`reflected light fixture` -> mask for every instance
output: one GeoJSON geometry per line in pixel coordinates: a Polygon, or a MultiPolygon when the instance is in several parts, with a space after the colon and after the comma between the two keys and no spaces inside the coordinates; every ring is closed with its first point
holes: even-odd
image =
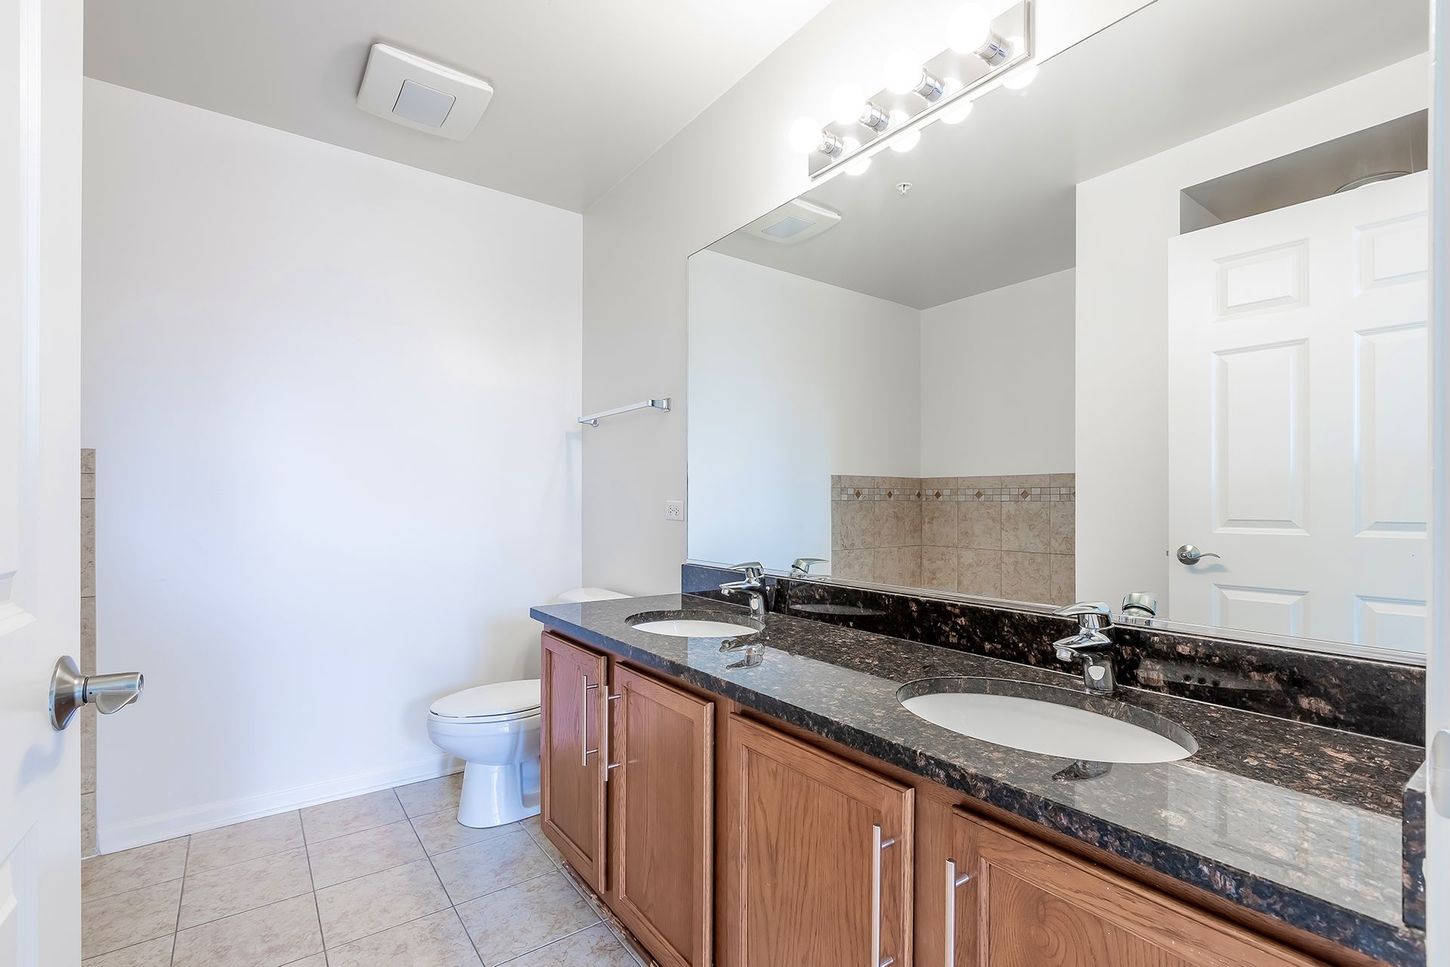
{"type": "MultiPolygon", "coordinates": [[[[871,157],[867,155],[862,155],[846,162],[842,169],[848,176],[859,176],[868,171],[871,165],[871,157]]],[[[846,153],[850,154],[860,148],[860,143],[853,138],[845,138],[846,153]]]]}
{"type": "MultiPolygon", "coordinates": [[[[947,124],[956,124],[966,119],[973,109],[974,103],[970,96],[962,96],[943,108],[939,113],[940,120],[947,124]]],[[[949,79],[946,83],[946,96],[951,96],[963,88],[961,82],[955,79],[949,79]]]]}
{"type": "Polygon", "coordinates": [[[1037,63],[1026,63],[1005,76],[1002,81],[1002,86],[1008,90],[1019,91],[1029,86],[1037,77],[1039,70],[1037,63]]]}
{"type": "MultiPolygon", "coordinates": [[[[905,153],[913,149],[919,142],[921,138],[921,131],[919,127],[898,134],[889,142],[888,146],[897,153],[905,153]]],[[[903,126],[912,119],[902,111],[896,111],[891,113],[892,127],[903,126]]]]}

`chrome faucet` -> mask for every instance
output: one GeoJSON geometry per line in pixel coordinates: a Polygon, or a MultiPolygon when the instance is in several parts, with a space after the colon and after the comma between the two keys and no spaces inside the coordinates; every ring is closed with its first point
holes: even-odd
{"type": "Polygon", "coordinates": [[[790,578],[806,578],[810,576],[810,570],[813,565],[819,564],[828,563],[827,559],[807,557],[795,559],[790,568],[790,578]]]}
{"type": "Polygon", "coordinates": [[[743,580],[721,584],[718,589],[728,596],[743,596],[747,598],[751,617],[758,620],[763,620],[766,610],[765,588],[763,583],[764,573],[763,565],[758,562],[748,562],[732,566],[732,570],[742,570],[746,574],[743,580]]]}
{"type": "Polygon", "coordinates": [[[1111,627],[1111,612],[1105,602],[1088,602],[1075,604],[1056,610],[1055,615],[1078,618],[1079,628],[1076,635],[1061,639],[1054,643],[1057,658],[1064,662],[1081,661],[1085,689],[1090,693],[1098,695],[1113,695],[1116,689],[1115,670],[1113,654],[1115,643],[1104,632],[1111,627]]]}

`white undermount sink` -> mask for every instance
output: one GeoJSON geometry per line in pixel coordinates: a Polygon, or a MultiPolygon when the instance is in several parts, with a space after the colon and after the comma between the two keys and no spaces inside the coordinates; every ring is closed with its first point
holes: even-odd
{"type": "Polygon", "coordinates": [[[667,616],[668,613],[646,613],[629,617],[626,622],[636,630],[665,636],[685,638],[732,638],[753,634],[761,630],[763,626],[743,616],[737,620],[732,615],[719,615],[709,612],[695,617],[667,616]]]}
{"type": "Polygon", "coordinates": [[[1197,752],[1198,744],[1182,726],[1147,710],[1064,688],[1002,679],[961,677],[923,680],[906,684],[897,693],[902,705],[915,715],[957,733],[1015,749],[1077,760],[1110,763],[1149,763],[1181,760],[1197,752]]]}

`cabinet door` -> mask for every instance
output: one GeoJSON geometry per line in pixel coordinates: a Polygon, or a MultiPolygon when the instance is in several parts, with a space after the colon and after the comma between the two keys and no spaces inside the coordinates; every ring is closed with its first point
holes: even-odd
{"type": "Polygon", "coordinates": [[[662,967],[704,967],[711,962],[711,914],[713,862],[713,704],[616,664],[613,669],[611,762],[609,766],[611,865],[610,905],[629,929],[649,948],[662,967]]]}
{"type": "Polygon", "coordinates": [[[542,716],[541,727],[541,829],[571,865],[599,894],[605,891],[605,766],[600,744],[607,734],[601,727],[607,720],[606,658],[545,632],[542,636],[541,683],[542,716]]]}
{"type": "Polygon", "coordinates": [[[728,791],[725,903],[729,963],[736,967],[871,967],[884,964],[909,965],[912,910],[913,790],[748,720],[731,715],[728,726],[727,763],[723,773],[728,791]]]}
{"type": "Polygon", "coordinates": [[[948,946],[945,961],[929,954],[919,962],[924,965],[945,963],[952,967],[1269,967],[1308,967],[1322,963],[1085,861],[958,811],[954,821],[954,888],[948,892],[947,919],[955,947],[948,946]]]}

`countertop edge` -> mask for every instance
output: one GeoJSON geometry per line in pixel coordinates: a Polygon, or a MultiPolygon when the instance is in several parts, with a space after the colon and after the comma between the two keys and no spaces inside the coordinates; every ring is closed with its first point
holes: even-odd
{"type": "Polygon", "coordinates": [[[1046,800],[992,777],[969,772],[930,756],[757,691],[737,682],[721,679],[550,613],[546,606],[530,608],[530,617],[547,627],[646,668],[650,668],[831,741],[839,743],[1029,821],[1251,911],[1392,964],[1413,967],[1424,964],[1424,941],[1420,932],[1401,924],[1389,923],[1343,907],[1081,811],[1046,800]],[[895,755],[889,759],[879,754],[884,741],[895,755]]]}

